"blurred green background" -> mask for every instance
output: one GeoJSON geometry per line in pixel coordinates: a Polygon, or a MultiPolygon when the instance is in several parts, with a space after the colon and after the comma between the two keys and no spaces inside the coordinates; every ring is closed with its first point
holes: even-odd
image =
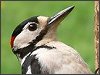
{"type": "Polygon", "coordinates": [[[14,54],[13,54],[9,43],[11,35],[15,27],[24,20],[32,16],[38,15],[51,16],[58,12],[59,11],[69,6],[70,6],[74,5],[75,7],[74,9],[61,24],[58,29],[57,32],[58,39],[66,44],[71,46],[76,49],[87,63],[88,64],[90,69],[94,72],[95,68],[94,59],[95,58],[94,51],[94,16],[94,1],[2,1],[1,4],[1,73],[4,74],[20,74],[21,72],[20,62],[19,62],[14,54]]]}

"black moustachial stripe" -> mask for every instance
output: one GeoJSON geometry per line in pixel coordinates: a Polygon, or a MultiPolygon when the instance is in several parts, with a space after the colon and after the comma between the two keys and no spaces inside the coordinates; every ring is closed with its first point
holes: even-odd
{"type": "MultiPolygon", "coordinates": [[[[19,34],[20,34],[24,26],[29,22],[34,22],[39,23],[37,17],[39,16],[35,16],[30,18],[29,18],[24,21],[18,25],[15,29],[12,34],[12,38],[14,36],[15,37],[19,34]]],[[[18,49],[15,51],[13,48],[12,50],[14,54],[20,54],[21,59],[22,58],[31,51],[34,47],[34,45],[30,44],[30,45],[24,48],[18,49]]]]}
{"type": "Polygon", "coordinates": [[[26,47],[22,48],[21,48],[15,51],[16,50],[13,50],[14,54],[20,54],[21,59],[22,58],[30,52],[33,51],[34,47],[35,49],[35,44],[39,42],[41,39],[42,41],[42,39],[47,32],[48,29],[45,29],[40,32],[40,33],[36,38],[36,39],[31,42],[28,43],[31,44],[26,47]]]}
{"type": "MultiPolygon", "coordinates": [[[[14,49],[11,50],[15,53],[13,54],[20,54],[21,59],[22,58],[27,54],[30,52],[31,52],[31,51],[35,46],[35,44],[39,42],[41,39],[42,41],[42,39],[47,32],[48,31],[48,27],[44,28],[36,38],[37,39],[35,39],[31,42],[29,43],[30,45],[24,48],[21,48],[15,51],[14,49]]],[[[38,23],[38,21],[37,16],[33,17],[32,17],[24,21],[17,27],[16,28],[13,33],[12,36],[17,36],[22,30],[25,25],[29,22],[34,22],[38,23]]]]}
{"type": "Polygon", "coordinates": [[[30,52],[32,52],[35,47],[34,45],[30,44],[29,46],[22,48],[15,50],[17,51],[13,50],[14,55],[15,54],[20,54],[20,58],[22,59],[24,59],[22,58],[30,52]]]}
{"type": "Polygon", "coordinates": [[[32,52],[36,50],[40,48],[46,48],[50,50],[51,49],[56,48],[54,47],[49,46],[45,45],[41,45],[43,46],[38,46],[33,49],[33,50],[26,58],[23,64],[22,65],[22,74],[26,74],[27,70],[28,72],[28,67],[31,66],[31,70],[32,74],[42,74],[41,70],[40,69],[41,67],[39,63],[38,64],[38,59],[35,58],[36,55],[31,55],[32,52]]]}
{"type": "Polygon", "coordinates": [[[35,39],[31,42],[28,43],[31,44],[26,47],[22,48],[21,48],[15,51],[13,49],[14,54],[20,54],[21,59],[22,58],[27,54],[33,50],[35,46],[39,41],[43,39],[43,38],[47,32],[48,31],[48,27],[44,28],[36,38],[37,39],[35,39]]]}
{"type": "Polygon", "coordinates": [[[46,27],[42,30],[41,30],[40,34],[35,38],[37,39],[34,39],[31,43],[30,41],[30,45],[32,43],[34,45],[39,42],[39,41],[43,39],[43,38],[46,34],[48,31],[48,27],[46,27]]]}

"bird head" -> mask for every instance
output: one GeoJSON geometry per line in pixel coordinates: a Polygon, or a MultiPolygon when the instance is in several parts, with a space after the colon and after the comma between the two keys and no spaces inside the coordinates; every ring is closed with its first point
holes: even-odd
{"type": "Polygon", "coordinates": [[[56,29],[59,24],[59,22],[60,24],[62,20],[71,12],[74,7],[75,6],[70,6],[72,7],[69,7],[59,12],[53,16],[51,17],[39,16],[35,16],[27,19],[18,25],[15,29],[12,34],[10,43],[11,47],[13,50],[13,51],[17,51],[18,49],[26,47],[30,45],[31,44],[35,45],[39,45],[44,44],[48,42],[56,39],[55,35],[56,29]]]}

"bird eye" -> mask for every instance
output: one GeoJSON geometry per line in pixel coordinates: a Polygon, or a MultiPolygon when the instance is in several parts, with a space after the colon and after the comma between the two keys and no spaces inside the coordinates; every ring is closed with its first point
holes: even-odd
{"type": "Polygon", "coordinates": [[[33,31],[37,29],[37,24],[35,23],[33,23],[29,25],[28,28],[30,31],[33,31]]]}

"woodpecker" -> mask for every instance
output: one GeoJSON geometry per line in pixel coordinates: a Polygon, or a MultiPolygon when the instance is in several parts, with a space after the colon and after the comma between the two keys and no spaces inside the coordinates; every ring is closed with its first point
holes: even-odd
{"type": "Polygon", "coordinates": [[[56,32],[57,28],[61,22],[69,13],[73,10],[74,6],[70,6],[59,12],[53,16],[51,17],[39,16],[35,16],[27,19],[18,25],[13,32],[11,37],[11,41],[10,42],[13,53],[15,54],[21,63],[22,73],[23,74],[90,74],[92,73],[88,67],[87,63],[83,60],[79,53],[73,48],[57,40],[56,36],[56,32]]]}

